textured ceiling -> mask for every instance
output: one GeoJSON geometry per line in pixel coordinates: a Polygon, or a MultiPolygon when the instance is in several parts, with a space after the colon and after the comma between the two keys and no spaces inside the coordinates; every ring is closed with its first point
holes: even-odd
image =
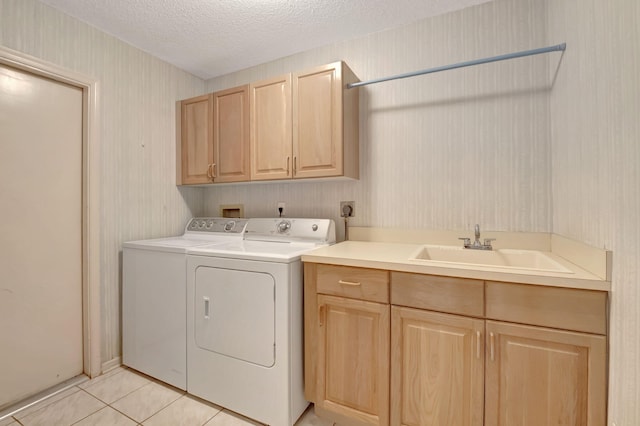
{"type": "Polygon", "coordinates": [[[42,2],[83,21],[134,46],[204,79],[210,78],[335,42],[383,30],[484,2],[490,0],[41,0],[42,2]]]}

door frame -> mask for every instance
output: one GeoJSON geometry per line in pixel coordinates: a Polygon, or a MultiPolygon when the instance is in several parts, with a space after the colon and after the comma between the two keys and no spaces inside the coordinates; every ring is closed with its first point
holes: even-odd
{"type": "Polygon", "coordinates": [[[100,286],[100,233],[99,220],[100,181],[99,124],[99,82],[87,76],[61,67],[15,50],[0,46],[0,63],[27,72],[80,88],[83,92],[82,143],[82,322],[83,354],[83,373],[92,378],[101,374],[101,347],[100,286]]]}

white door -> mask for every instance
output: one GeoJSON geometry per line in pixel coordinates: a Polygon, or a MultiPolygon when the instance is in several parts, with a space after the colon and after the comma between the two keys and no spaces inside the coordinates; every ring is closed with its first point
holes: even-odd
{"type": "Polygon", "coordinates": [[[275,362],[275,279],[270,273],[201,266],[196,269],[194,309],[195,343],[199,348],[265,367],[272,367],[275,362]]]}
{"type": "Polygon", "coordinates": [[[82,89],[0,65],[0,355],[0,409],[83,372],[82,320],[82,89]]]}

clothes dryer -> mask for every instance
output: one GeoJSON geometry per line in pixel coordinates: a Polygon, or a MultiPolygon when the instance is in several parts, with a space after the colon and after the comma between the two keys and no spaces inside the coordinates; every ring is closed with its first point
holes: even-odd
{"type": "Polygon", "coordinates": [[[266,424],[277,426],[293,425],[309,404],[304,398],[303,381],[303,281],[301,255],[321,246],[335,243],[335,227],[333,221],[325,219],[249,219],[244,239],[216,246],[203,246],[187,249],[187,357],[188,369],[187,392],[266,424]]]}

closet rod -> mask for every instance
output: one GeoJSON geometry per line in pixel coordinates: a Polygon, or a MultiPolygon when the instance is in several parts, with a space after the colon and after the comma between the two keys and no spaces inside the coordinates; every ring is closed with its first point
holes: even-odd
{"type": "Polygon", "coordinates": [[[505,60],[535,55],[557,51],[564,51],[566,48],[566,43],[562,43],[557,45],[541,48],[518,52],[479,59],[438,67],[412,72],[376,79],[366,81],[351,83],[346,86],[348,89],[387,81],[412,77],[427,74],[454,69],[477,65],[505,60]]]}

